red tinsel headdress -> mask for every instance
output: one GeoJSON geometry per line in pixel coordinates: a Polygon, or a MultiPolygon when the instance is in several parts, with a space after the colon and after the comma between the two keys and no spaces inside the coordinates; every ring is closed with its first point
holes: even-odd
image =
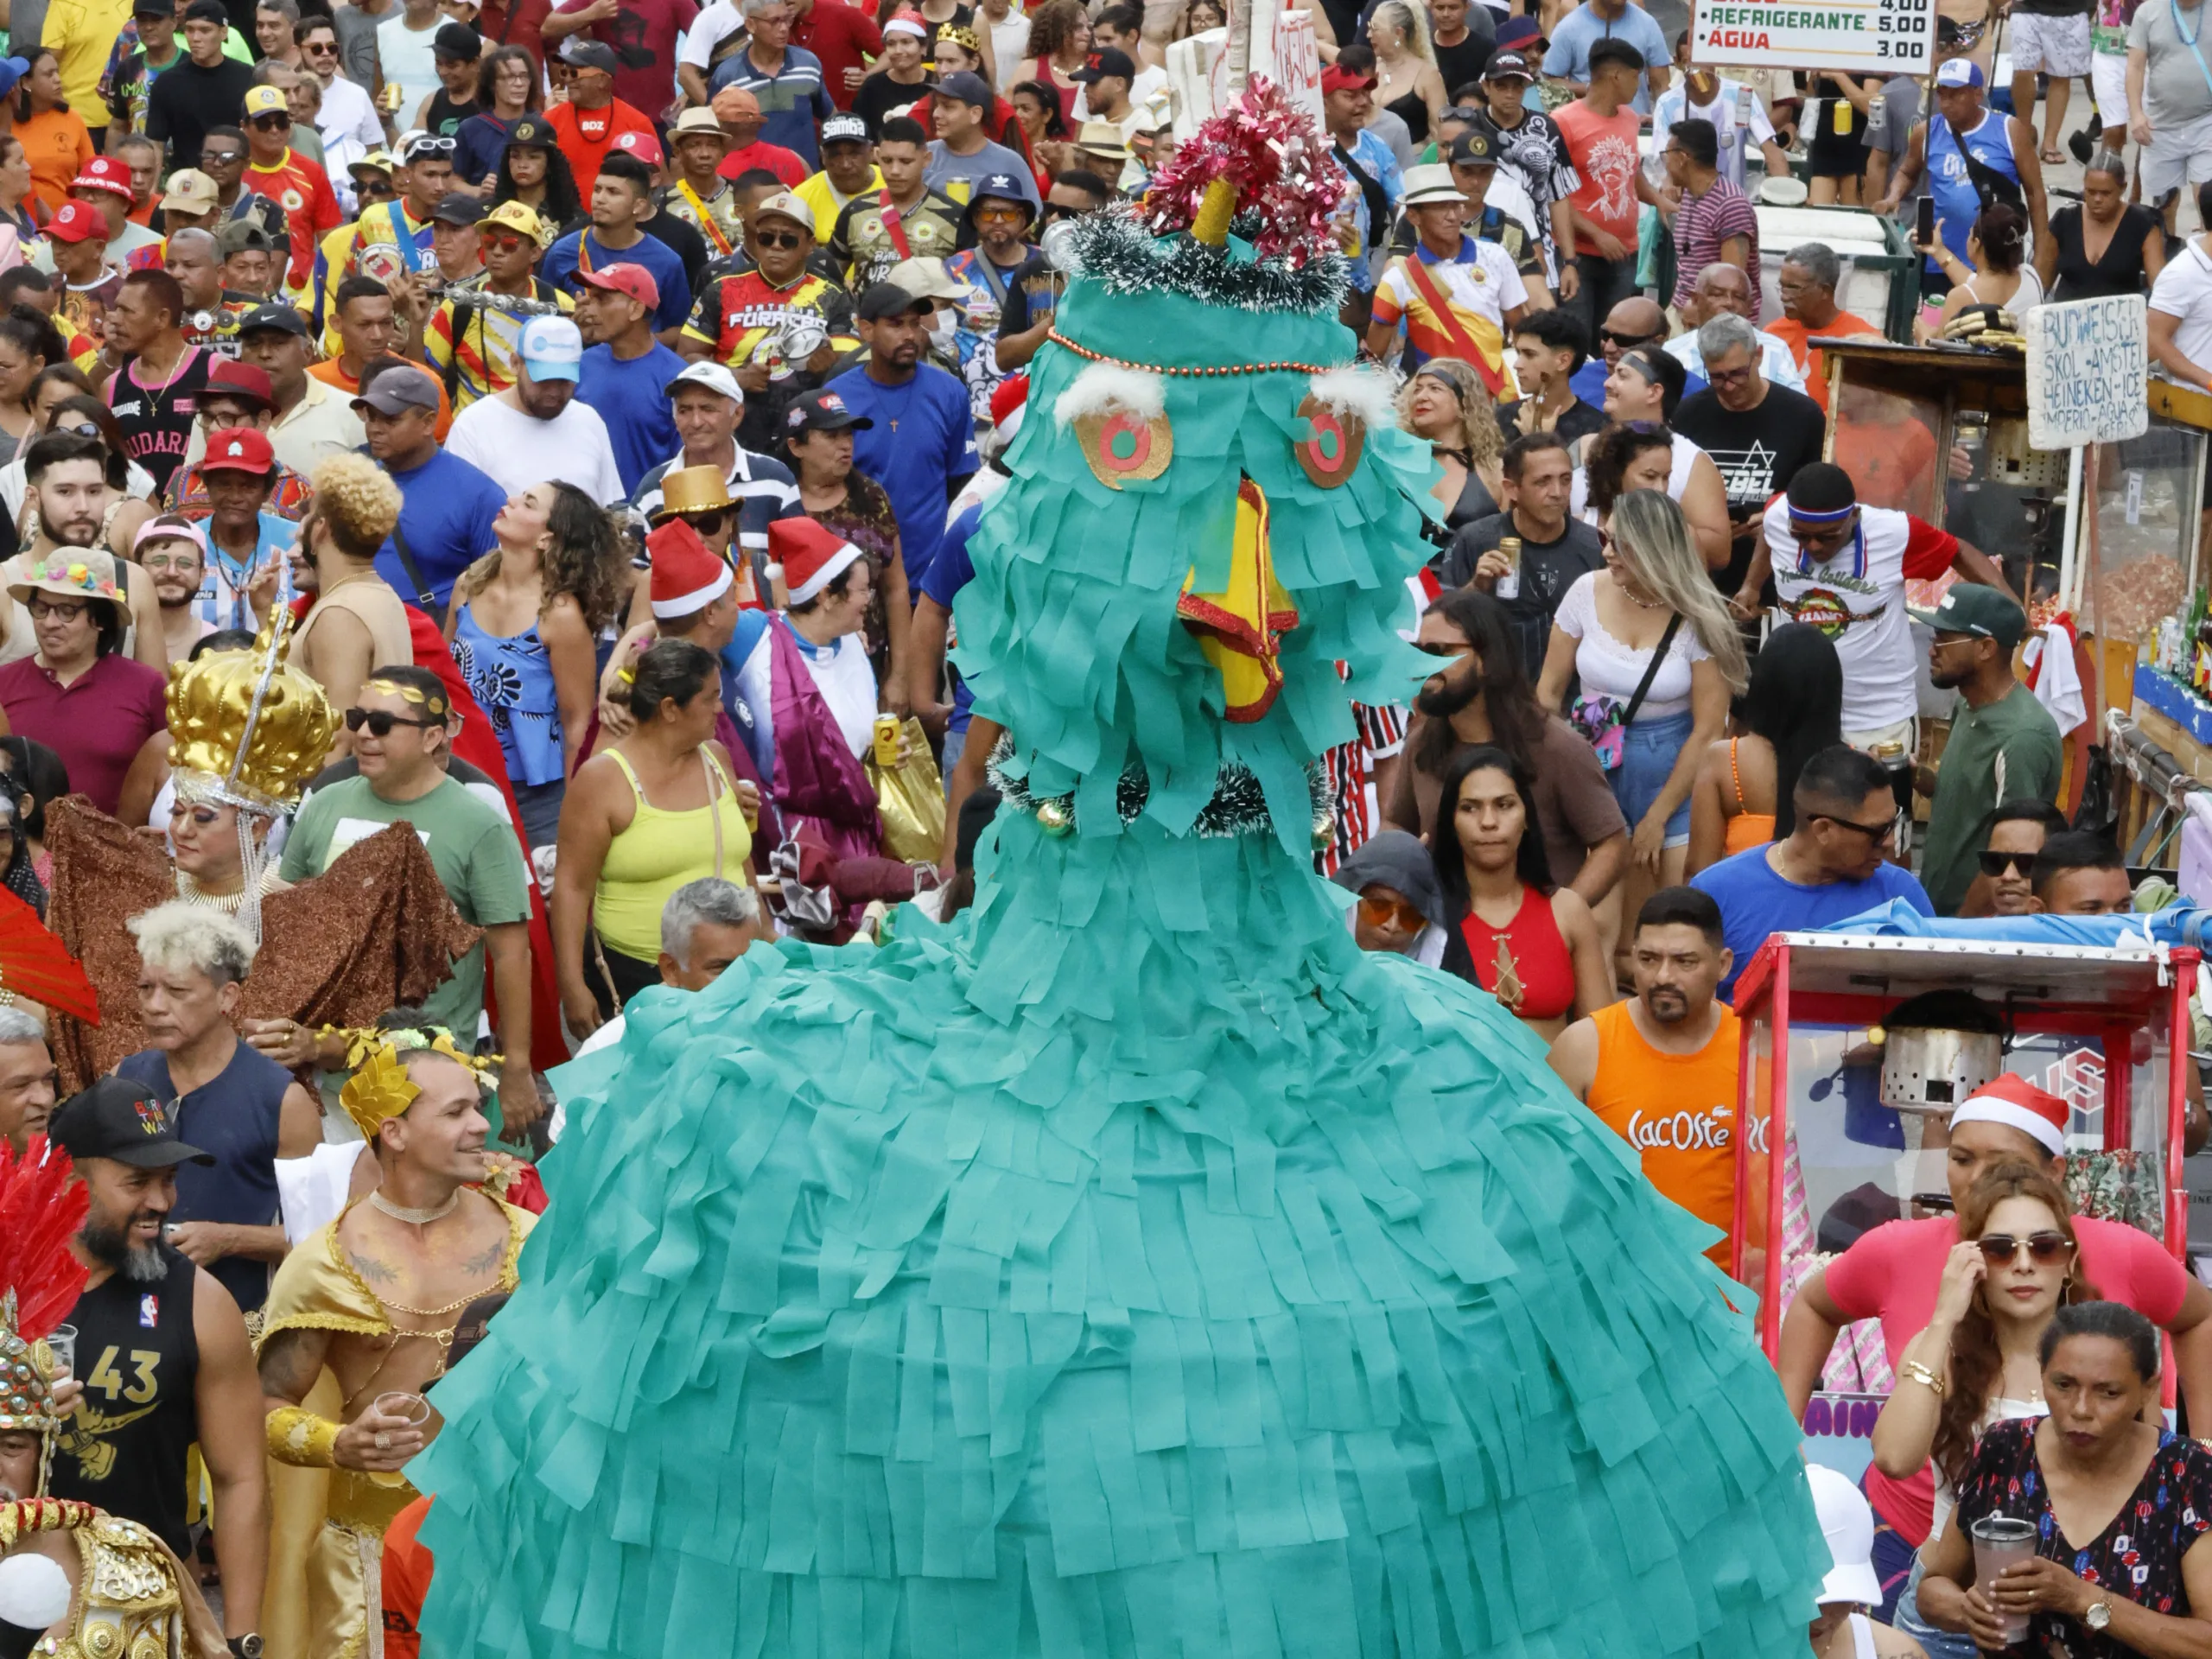
{"type": "Polygon", "coordinates": [[[51,1402],[52,1362],[42,1339],[64,1320],[83,1290],[88,1270],[69,1247],[86,1216],[90,1197],[82,1183],[73,1180],[73,1162],[60,1148],[50,1148],[43,1137],[32,1137],[26,1154],[18,1160],[6,1142],[0,1141],[0,1429],[49,1433],[54,1427],[51,1402]]]}
{"type": "Polygon", "coordinates": [[[1255,75],[1236,106],[1206,121],[1153,178],[1142,202],[1146,225],[1156,235],[1187,230],[1217,244],[1232,219],[1255,213],[1262,221],[1252,238],[1258,257],[1281,260],[1294,269],[1338,248],[1333,225],[1348,183],[1311,116],[1291,104],[1278,86],[1255,75]]]}

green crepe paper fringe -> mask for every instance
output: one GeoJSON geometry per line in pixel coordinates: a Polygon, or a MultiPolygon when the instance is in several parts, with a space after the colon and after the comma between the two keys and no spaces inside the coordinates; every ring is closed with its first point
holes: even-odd
{"type": "MultiPolygon", "coordinates": [[[[988,518],[958,623],[982,709],[1011,727],[1032,789],[1076,794],[1077,833],[1057,840],[1009,810],[983,846],[976,906],[942,929],[904,910],[886,947],[757,946],[704,993],[645,992],[618,1048],[563,1069],[568,1134],[542,1166],[553,1202],[523,1254],[521,1288],[437,1396],[447,1427],[409,1472],[435,1497],[421,1535],[438,1560],[423,1628],[442,1659],[1428,1659],[1429,1656],[1758,1657],[1799,1650],[1827,1561],[1779,1386],[1702,1250],[1712,1231],[1652,1193],[1628,1147],[1560,1090],[1532,1035],[1478,989],[1398,958],[1361,954],[1306,857],[1305,762],[1351,731],[1335,660],[1354,664],[1353,696],[1402,696],[1419,663],[1397,639],[1427,461],[1391,434],[1370,434],[1360,474],[1337,492],[1312,488],[1289,458],[1302,375],[1169,383],[1177,458],[1156,485],[1105,491],[1049,416],[1071,359],[1048,347],[1011,486],[988,518]],[[1276,707],[1249,727],[1220,722],[1217,680],[1173,618],[1174,592],[1241,467],[1269,493],[1279,569],[1302,610],[1276,707]],[[1187,836],[1226,759],[1262,779],[1279,836],[1187,836]],[[1150,782],[1143,814],[1122,824],[1116,786],[1133,760],[1150,782]]],[[[1107,302],[1077,282],[1062,321],[1077,339],[1237,360],[1222,340],[1241,321],[1161,295],[1107,302]]],[[[1249,331],[1255,350],[1324,363],[1350,356],[1335,325],[1278,316],[1249,331]]]]}

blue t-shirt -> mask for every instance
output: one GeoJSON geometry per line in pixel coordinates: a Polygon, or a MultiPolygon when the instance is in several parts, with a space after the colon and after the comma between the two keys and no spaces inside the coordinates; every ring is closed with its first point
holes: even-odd
{"type": "MultiPolygon", "coordinates": [[[[936,556],[922,582],[919,592],[950,612],[959,591],[974,577],[974,569],[968,545],[988,502],[967,506],[947,524],[936,556]]],[[[965,680],[956,671],[953,677],[954,694],[949,730],[963,732],[969,725],[973,697],[965,680]]]]}
{"type": "Polygon", "coordinates": [[[611,344],[588,346],[583,355],[576,397],[600,413],[607,427],[626,495],[634,492],[645,474],[676,454],[681,446],[665,386],[686,368],[685,359],[657,341],[647,352],[626,362],[615,359],[611,344]]]}
{"type": "Polygon", "coordinates": [[[1774,871],[1768,861],[1770,843],[1745,849],[1700,871],[1688,884],[1713,897],[1721,911],[1725,940],[1735,960],[1718,990],[1723,1000],[1732,1000],[1736,979],[1771,932],[1815,930],[1902,898],[1923,914],[1934,915],[1934,908],[1916,877],[1886,861],[1867,880],[1808,886],[1789,881],[1774,871]]]}
{"type": "MultiPolygon", "coordinates": [[[[436,605],[443,606],[460,572],[495,545],[491,526],[506,501],[506,493],[489,476],[470,463],[440,448],[427,462],[410,471],[390,473],[404,495],[398,529],[436,605]]],[[[400,561],[394,540],[387,539],[374,562],[380,575],[410,603],[417,603],[418,588],[400,561]]]]}
{"type": "Polygon", "coordinates": [[[763,119],[759,139],[796,152],[811,171],[821,167],[817,136],[817,124],[837,111],[823,84],[822,61],[810,52],[796,46],[787,46],[782,67],[774,76],[765,75],[752,60],[749,48],[739,52],[713,69],[709,83],[710,92],[734,86],[750,92],[758,102],[763,119]]]}
{"type": "Polygon", "coordinates": [[[1648,11],[1631,2],[1620,17],[1611,19],[1600,16],[1586,0],[1554,26],[1542,65],[1544,74],[1585,85],[1590,79],[1589,48],[1601,39],[1621,39],[1642,53],[1646,67],[1633,107],[1639,115],[1650,111],[1649,69],[1653,67],[1669,68],[1672,62],[1672,52],[1664,32],[1648,11]]]}
{"type": "Polygon", "coordinates": [[[618,251],[606,248],[589,227],[559,238],[547,251],[538,274],[551,285],[575,293],[575,276],[581,262],[580,247],[588,251],[590,265],[594,270],[619,262],[642,264],[654,278],[660,299],[652,321],[656,333],[682,326],[689,318],[691,304],[688,279],[682,258],[664,243],[642,232],[634,245],[618,251]]]}
{"type": "Polygon", "coordinates": [[[465,118],[454,134],[454,178],[473,187],[480,184],[487,175],[495,175],[505,153],[512,124],[486,111],[465,118]]]}
{"type": "Polygon", "coordinates": [[[905,384],[887,386],[872,378],[865,365],[829,382],[853,414],[872,419],[872,429],[855,429],[855,466],[880,484],[891,501],[899,530],[902,558],[910,588],[925,580],[943,538],[951,497],[981,465],[969,399],[964,384],[944,371],[924,363],[905,384]]]}

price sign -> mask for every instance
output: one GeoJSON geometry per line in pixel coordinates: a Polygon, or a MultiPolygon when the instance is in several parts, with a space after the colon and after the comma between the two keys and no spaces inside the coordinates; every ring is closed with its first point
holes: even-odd
{"type": "Polygon", "coordinates": [[[2025,314],[2022,331],[2026,340],[2026,386],[2031,446],[2041,450],[2061,450],[2140,436],[2147,429],[2147,308],[2144,296],[2121,296],[2041,306],[2025,314]]]}
{"type": "Polygon", "coordinates": [[[1834,0],[1834,3],[1815,3],[1810,0],[1696,0],[1692,27],[1692,61],[1701,67],[1736,66],[1803,70],[1833,69],[1864,75],[1923,75],[1933,68],[1936,15],[1935,0],[1834,0]]]}

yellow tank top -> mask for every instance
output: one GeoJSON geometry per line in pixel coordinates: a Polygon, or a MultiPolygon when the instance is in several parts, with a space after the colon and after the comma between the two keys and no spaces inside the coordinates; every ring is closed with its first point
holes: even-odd
{"type": "Polygon", "coordinates": [[[618,748],[607,751],[630,782],[636,802],[632,824],[612,839],[594,896],[594,926],[604,945],[639,960],[652,962],[659,954],[661,912],[676,890],[690,881],[718,874],[741,884],[752,840],[733,785],[718,762],[702,747],[700,753],[709,775],[710,805],[684,811],[655,808],[645,797],[633,768],[618,748]],[[720,861],[717,864],[715,819],[720,818],[720,861]]]}

